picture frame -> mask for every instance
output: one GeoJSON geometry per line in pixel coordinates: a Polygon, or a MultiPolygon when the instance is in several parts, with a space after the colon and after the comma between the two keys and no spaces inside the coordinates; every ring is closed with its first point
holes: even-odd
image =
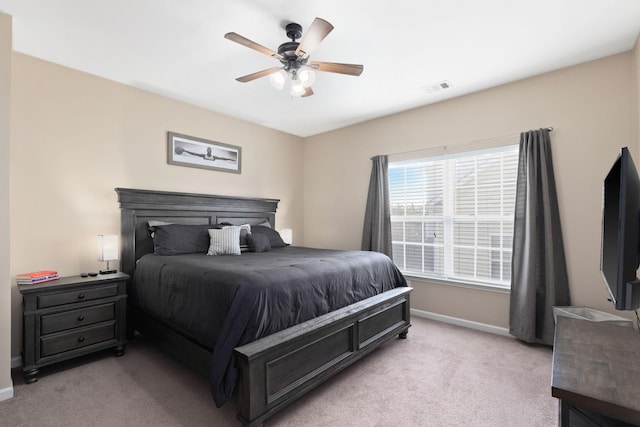
{"type": "Polygon", "coordinates": [[[167,164],[219,171],[241,174],[241,169],[242,151],[241,147],[168,131],[167,140],[167,164]]]}

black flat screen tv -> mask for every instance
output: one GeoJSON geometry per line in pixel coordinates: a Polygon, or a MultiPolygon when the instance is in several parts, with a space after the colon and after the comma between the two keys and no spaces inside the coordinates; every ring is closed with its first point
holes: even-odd
{"type": "Polygon", "coordinates": [[[628,149],[624,147],[604,180],[603,193],[602,227],[601,244],[601,273],[610,295],[611,300],[617,310],[636,310],[640,305],[640,282],[637,277],[637,271],[640,259],[640,179],[628,149]]]}

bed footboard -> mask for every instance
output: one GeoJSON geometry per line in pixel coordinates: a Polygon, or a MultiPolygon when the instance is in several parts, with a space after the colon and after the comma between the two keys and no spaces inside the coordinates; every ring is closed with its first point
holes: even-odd
{"type": "Polygon", "coordinates": [[[279,332],[235,349],[240,373],[238,388],[239,420],[246,426],[260,426],[263,421],[313,388],[395,336],[405,339],[410,323],[409,295],[413,288],[404,287],[392,290],[279,332]]]}

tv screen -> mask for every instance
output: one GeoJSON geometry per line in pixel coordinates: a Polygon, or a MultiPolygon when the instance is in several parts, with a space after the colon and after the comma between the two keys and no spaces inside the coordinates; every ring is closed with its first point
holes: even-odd
{"type": "Polygon", "coordinates": [[[603,194],[601,255],[601,272],[608,289],[612,302],[617,310],[636,310],[640,304],[640,282],[637,277],[640,253],[640,179],[628,149],[626,147],[621,149],[619,155],[604,181],[603,194]]]}

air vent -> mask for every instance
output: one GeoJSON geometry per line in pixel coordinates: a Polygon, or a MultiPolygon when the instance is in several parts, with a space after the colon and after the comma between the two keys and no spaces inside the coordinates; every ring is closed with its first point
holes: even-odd
{"type": "Polygon", "coordinates": [[[448,81],[442,81],[442,82],[424,87],[425,92],[429,94],[437,92],[443,90],[448,89],[451,87],[451,83],[448,81]]]}

